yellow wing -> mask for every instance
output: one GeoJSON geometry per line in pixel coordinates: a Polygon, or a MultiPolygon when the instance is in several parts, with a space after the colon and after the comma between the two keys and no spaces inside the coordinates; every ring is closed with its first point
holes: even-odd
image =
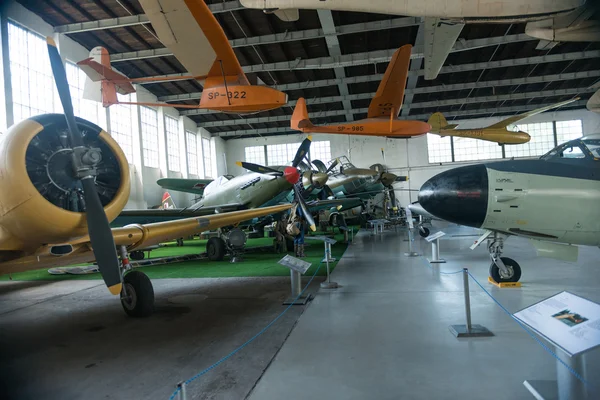
{"type": "MultiPolygon", "coordinates": [[[[181,237],[187,236],[209,230],[232,225],[258,217],[285,211],[291,208],[291,204],[245,210],[200,217],[196,217],[141,225],[130,225],[125,227],[112,229],[114,239],[117,246],[127,246],[128,250],[143,248],[181,237]]],[[[94,257],[88,235],[63,245],[72,245],[72,252],[61,256],[52,255],[50,250],[57,245],[48,245],[40,248],[32,254],[0,263],[0,273],[3,274],[41,268],[62,266],[93,261],[94,257]]]]}
{"type": "Polygon", "coordinates": [[[561,107],[565,105],[573,102],[580,99],[578,98],[574,98],[572,99],[545,107],[540,108],[524,113],[510,117],[490,126],[489,126],[484,129],[500,129],[505,128],[509,125],[513,124],[521,120],[546,111],[555,108],[561,107]]]}
{"type": "Polygon", "coordinates": [[[368,109],[368,118],[385,117],[389,117],[393,114],[394,118],[398,115],[402,106],[408,71],[412,46],[410,45],[404,45],[395,52],[387,68],[383,78],[374,97],[371,102],[368,109]]]}

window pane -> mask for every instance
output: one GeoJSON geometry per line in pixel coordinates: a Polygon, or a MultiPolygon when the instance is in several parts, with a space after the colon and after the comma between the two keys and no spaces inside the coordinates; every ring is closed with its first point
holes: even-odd
{"type": "Polygon", "coordinates": [[[75,115],[90,121],[98,125],[99,125],[99,121],[100,103],[94,101],[83,99],[83,94],[86,77],[85,73],[75,64],[67,61],[66,66],[66,71],[75,115]]]}
{"type": "Polygon", "coordinates": [[[435,163],[450,162],[452,161],[451,142],[451,137],[442,137],[438,135],[429,133],[428,132],[427,137],[428,155],[429,163],[435,163]]]}
{"type": "Polygon", "coordinates": [[[261,165],[266,165],[265,159],[264,146],[252,146],[245,148],[245,161],[261,165]]]}
{"type": "MultiPolygon", "coordinates": [[[[118,104],[110,107],[110,133],[114,140],[115,139],[122,149],[129,163],[133,163],[132,127],[133,129],[132,120],[132,105],[126,105],[118,104]]],[[[131,101],[130,94],[126,96],[122,96],[119,100],[124,101],[131,101]]]]}
{"type": "Polygon", "coordinates": [[[331,154],[330,141],[321,141],[317,142],[312,142],[310,149],[310,160],[319,160],[325,163],[331,159],[331,154]]]}
{"type": "Polygon", "coordinates": [[[204,161],[204,174],[205,178],[212,178],[213,176],[212,165],[211,148],[211,144],[210,140],[206,138],[202,138],[203,155],[204,161]]]}
{"type": "Polygon", "coordinates": [[[187,143],[188,172],[189,174],[198,175],[198,157],[197,142],[197,138],[196,133],[190,131],[186,131],[187,143]]]}
{"type": "Polygon", "coordinates": [[[142,106],[140,110],[142,141],[143,158],[144,166],[148,167],[157,168],[159,167],[158,147],[158,120],[157,111],[151,108],[142,106]]]}
{"type": "Polygon", "coordinates": [[[569,121],[557,121],[556,124],[557,138],[558,144],[575,139],[582,137],[583,135],[582,120],[571,120],[569,121]]]}
{"type": "Polygon", "coordinates": [[[554,134],[552,122],[540,123],[524,124],[518,125],[518,129],[527,133],[531,136],[531,140],[527,143],[518,145],[505,145],[505,154],[507,158],[518,157],[535,157],[543,155],[555,147],[554,140],[554,134]]]}
{"type": "Polygon", "coordinates": [[[460,137],[454,137],[453,140],[455,161],[460,161],[483,160],[501,158],[502,156],[502,149],[497,143],[484,141],[480,140],[460,137]]]}
{"type": "Polygon", "coordinates": [[[179,172],[181,169],[180,164],[179,141],[178,123],[177,119],[169,116],[165,116],[165,128],[167,139],[167,143],[168,165],[169,170],[179,172]]]}
{"type": "Polygon", "coordinates": [[[277,166],[288,165],[293,159],[296,153],[300,143],[289,143],[287,144],[267,145],[267,165],[272,166],[277,166]]]}

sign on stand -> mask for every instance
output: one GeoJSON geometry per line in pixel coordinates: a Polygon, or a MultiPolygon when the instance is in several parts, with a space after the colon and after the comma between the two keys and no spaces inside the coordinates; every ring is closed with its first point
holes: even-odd
{"type": "Polygon", "coordinates": [[[287,267],[294,271],[298,272],[303,275],[311,267],[311,263],[305,261],[291,256],[287,255],[281,259],[278,263],[287,267]]]}
{"type": "Polygon", "coordinates": [[[437,239],[441,238],[441,237],[445,236],[445,233],[443,231],[439,231],[433,234],[432,234],[425,238],[426,241],[431,243],[432,242],[437,239]]]}

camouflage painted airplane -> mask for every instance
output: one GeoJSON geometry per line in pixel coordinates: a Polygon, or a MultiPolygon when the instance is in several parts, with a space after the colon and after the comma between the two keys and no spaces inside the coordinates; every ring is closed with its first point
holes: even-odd
{"type": "Polygon", "coordinates": [[[486,233],[473,244],[472,249],[487,240],[491,259],[490,276],[497,282],[517,282],[521,275],[521,268],[515,260],[502,256],[504,240],[511,235],[529,238],[538,255],[573,262],[578,259],[578,247],[573,245],[600,246],[600,134],[570,141],[560,145],[538,159],[501,161],[461,167],[442,172],[424,183],[419,193],[419,203],[429,213],[441,219],[462,225],[484,229],[486,233]]]}
{"type": "Polygon", "coordinates": [[[99,47],[92,49],[89,58],[78,63],[80,67],[88,76],[84,92],[87,98],[102,102],[105,107],[115,104],[134,104],[150,106],[161,106],[208,109],[236,114],[257,112],[279,108],[287,103],[287,94],[266,86],[251,85],[240,65],[221,27],[203,0],[173,0],[168,2],[157,0],[140,0],[141,5],[153,28],[161,41],[175,56],[191,75],[178,77],[158,77],[130,79],[111,68],[109,54],[105,48],[99,47]],[[134,83],[147,83],[189,79],[203,81],[203,89],[199,105],[169,103],[119,102],[117,94],[125,95],[135,92],[134,83]]]}
{"type": "Polygon", "coordinates": [[[405,120],[397,119],[402,106],[408,71],[412,46],[404,45],[394,53],[376,93],[369,106],[366,119],[338,124],[317,126],[313,125],[309,118],[305,98],[300,98],[297,102],[291,120],[290,128],[307,133],[319,133],[376,136],[382,136],[392,138],[407,138],[424,134],[429,132],[431,128],[429,124],[421,121],[405,120]]]}
{"type": "Polygon", "coordinates": [[[443,137],[449,136],[470,138],[493,142],[500,144],[521,144],[529,142],[531,138],[529,134],[519,130],[515,123],[526,118],[542,113],[551,109],[558,108],[577,100],[580,98],[576,98],[544,107],[510,117],[492,125],[483,128],[469,129],[456,129],[457,124],[448,124],[443,114],[439,112],[435,113],[429,118],[428,122],[431,126],[431,133],[435,133],[443,137]]]}
{"type": "Polygon", "coordinates": [[[0,171],[0,181],[4,187],[20,189],[1,191],[0,227],[2,232],[0,240],[0,273],[5,274],[47,267],[54,267],[96,261],[105,283],[113,295],[119,295],[125,312],[132,316],[146,316],[153,312],[154,292],[149,278],[140,271],[131,271],[127,253],[166,241],[212,229],[233,225],[252,218],[280,212],[290,208],[291,204],[150,224],[110,229],[109,222],[119,214],[128,200],[130,192],[130,178],[128,162],[122,150],[110,135],[97,126],[74,115],[64,64],[53,40],[47,38],[50,61],[58,92],[65,114],[48,114],[35,116],[12,126],[0,139],[0,151],[3,161],[0,171]]]}

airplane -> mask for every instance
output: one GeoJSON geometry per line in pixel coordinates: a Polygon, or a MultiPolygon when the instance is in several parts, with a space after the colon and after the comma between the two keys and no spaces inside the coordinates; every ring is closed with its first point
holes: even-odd
{"type": "Polygon", "coordinates": [[[130,177],[128,163],[122,150],[110,135],[91,122],[75,117],[64,65],[53,38],[47,38],[49,57],[58,92],[65,114],[45,114],[32,117],[14,125],[0,138],[0,151],[3,161],[0,172],[2,186],[19,190],[3,190],[1,195],[0,224],[2,234],[0,238],[0,273],[5,274],[47,267],[55,267],[95,261],[105,283],[112,295],[119,295],[125,312],[132,317],[143,317],[151,314],[154,307],[154,291],[149,279],[142,271],[131,271],[128,253],[166,241],[212,229],[234,225],[242,221],[291,209],[291,204],[143,225],[135,225],[110,229],[109,224],[125,206],[130,194],[130,177]]]}
{"type": "Polygon", "coordinates": [[[203,0],[172,0],[168,2],[157,0],[140,0],[141,5],[153,28],[161,41],[176,57],[191,75],[174,78],[155,77],[130,79],[111,68],[110,57],[107,50],[102,47],[95,47],[90,53],[90,57],[77,63],[88,76],[84,89],[85,98],[101,102],[105,108],[115,104],[131,104],[149,106],[165,106],[181,108],[206,109],[237,114],[252,113],[279,108],[287,103],[287,94],[266,86],[251,85],[240,65],[220,25],[203,0]],[[203,82],[203,89],[199,104],[192,105],[186,104],[119,101],[117,94],[125,95],[135,92],[134,83],[148,83],[166,81],[194,79],[203,82]]]}
{"type": "Polygon", "coordinates": [[[407,44],[399,48],[394,54],[379,85],[378,89],[368,108],[367,118],[362,120],[332,125],[318,126],[313,125],[309,118],[305,98],[299,98],[293,112],[290,125],[292,129],[307,133],[319,133],[372,136],[382,136],[392,138],[407,138],[424,134],[429,132],[431,128],[429,124],[421,121],[401,120],[397,118],[402,106],[408,71],[412,46],[407,44]]]}
{"type": "Polygon", "coordinates": [[[578,258],[578,245],[600,246],[600,149],[600,134],[569,141],[558,146],[538,159],[512,160],[486,163],[455,168],[438,174],[424,183],[419,192],[419,204],[429,213],[441,219],[458,224],[482,229],[486,232],[471,246],[471,250],[487,240],[491,259],[490,276],[497,282],[518,282],[521,275],[521,268],[515,260],[502,256],[505,239],[511,235],[529,238],[538,255],[573,262],[578,258]],[[570,211],[565,212],[567,204],[570,211]]]}
{"type": "Polygon", "coordinates": [[[540,40],[537,50],[548,50],[561,41],[600,41],[600,21],[592,19],[598,6],[597,1],[589,0],[533,0],[525,1],[503,0],[446,0],[442,2],[431,0],[405,0],[401,1],[379,0],[253,0],[239,0],[244,7],[264,10],[265,13],[274,13],[284,21],[293,21],[299,18],[298,9],[310,9],[361,12],[398,15],[410,17],[424,17],[424,30],[425,80],[435,79],[466,23],[506,23],[527,22],[525,33],[540,40]]]}
{"type": "MultiPolygon", "coordinates": [[[[600,113],[600,89],[594,93],[588,101],[586,105],[586,108],[590,111],[597,113],[600,113]]],[[[600,84],[597,84],[597,87],[600,87],[600,84]]]]}
{"type": "Polygon", "coordinates": [[[500,145],[506,144],[510,145],[528,143],[531,138],[529,134],[519,130],[515,123],[521,120],[555,108],[558,108],[580,99],[574,98],[569,100],[540,108],[504,119],[504,120],[483,128],[467,129],[455,129],[459,126],[455,124],[448,124],[442,113],[436,112],[429,118],[428,122],[432,128],[430,133],[435,133],[442,137],[449,136],[471,138],[498,143],[500,145]]]}

